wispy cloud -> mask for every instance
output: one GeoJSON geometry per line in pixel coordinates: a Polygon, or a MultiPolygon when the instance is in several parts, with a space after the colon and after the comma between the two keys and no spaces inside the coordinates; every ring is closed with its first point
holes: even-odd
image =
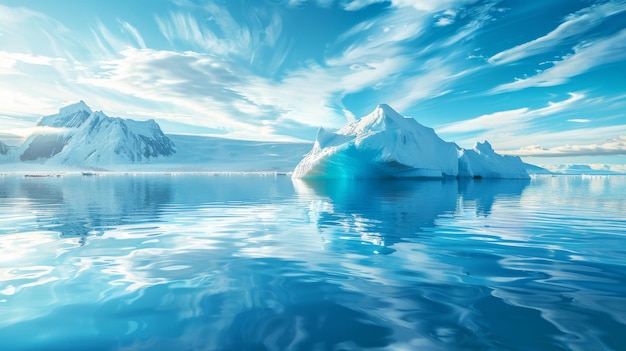
{"type": "Polygon", "coordinates": [[[118,21],[124,30],[128,32],[134,39],[139,47],[145,49],[146,45],[144,40],[136,28],[129,23],[118,19],[118,21]]]}
{"type": "Polygon", "coordinates": [[[585,42],[578,45],[574,48],[574,53],[564,57],[559,61],[554,62],[553,66],[533,76],[497,86],[490,92],[497,93],[519,90],[531,87],[543,87],[560,85],[566,82],[571,78],[587,72],[601,65],[622,60],[626,57],[626,28],[614,35],[593,41],[585,42]]]}
{"type": "Polygon", "coordinates": [[[488,62],[494,64],[504,64],[520,60],[524,58],[546,52],[554,48],[555,46],[586,32],[599,25],[606,19],[612,16],[626,11],[626,1],[611,1],[604,3],[591,6],[568,16],[564,20],[558,27],[541,37],[498,53],[489,58],[488,62]]]}
{"type": "Polygon", "coordinates": [[[344,8],[349,11],[355,11],[374,4],[390,2],[392,6],[400,8],[413,8],[417,10],[428,12],[435,12],[444,10],[453,11],[452,8],[459,5],[462,1],[456,0],[353,0],[345,2],[344,8]]]}
{"type": "Polygon", "coordinates": [[[564,111],[575,107],[577,103],[585,97],[583,93],[570,93],[570,98],[556,102],[550,102],[544,107],[536,109],[531,109],[527,107],[516,109],[496,112],[484,115],[471,119],[444,125],[437,129],[438,132],[443,134],[464,133],[476,131],[490,131],[494,133],[501,133],[506,130],[508,132],[516,131],[526,129],[531,121],[536,118],[546,116],[564,111]]]}
{"type": "Polygon", "coordinates": [[[347,1],[344,6],[344,9],[348,11],[357,11],[368,6],[386,1],[387,0],[353,0],[351,1],[347,1]]]}
{"type": "Polygon", "coordinates": [[[429,12],[435,12],[452,8],[459,5],[460,1],[456,0],[392,0],[392,5],[400,7],[410,7],[414,8],[418,10],[429,12]]]}
{"type": "Polygon", "coordinates": [[[220,60],[210,55],[205,55],[193,52],[180,53],[171,51],[158,51],[150,49],[128,48],[120,52],[122,57],[101,62],[100,70],[92,75],[79,78],[78,82],[85,85],[103,87],[119,93],[137,97],[151,102],[169,102],[192,110],[203,111],[200,115],[207,115],[206,108],[215,110],[212,116],[212,120],[205,123],[224,127],[234,124],[244,128],[246,125],[228,116],[223,112],[225,107],[235,108],[245,102],[238,94],[229,88],[241,82],[244,76],[241,72],[234,73],[233,69],[220,60]]]}

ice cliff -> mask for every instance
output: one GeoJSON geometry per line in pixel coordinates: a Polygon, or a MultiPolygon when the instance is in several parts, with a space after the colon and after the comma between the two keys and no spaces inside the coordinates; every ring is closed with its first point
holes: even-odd
{"type": "Polygon", "coordinates": [[[44,131],[30,136],[22,146],[23,150],[19,158],[24,161],[42,159],[49,164],[62,164],[66,165],[102,167],[108,164],[133,163],[143,162],[151,158],[172,155],[175,151],[174,145],[168,137],[163,134],[157,123],[153,120],[140,122],[128,119],[107,116],[101,111],[94,112],[81,100],[80,102],[60,109],[58,114],[42,117],[37,124],[44,131]]]}
{"type": "Polygon", "coordinates": [[[529,178],[520,157],[504,156],[495,153],[488,142],[478,143],[473,150],[462,149],[454,143],[442,140],[433,130],[418,123],[415,119],[401,116],[388,105],[380,104],[372,113],[332,133],[320,127],[312,150],[300,162],[294,170],[293,177],[298,178],[435,178],[458,177],[491,178],[529,178]]]}

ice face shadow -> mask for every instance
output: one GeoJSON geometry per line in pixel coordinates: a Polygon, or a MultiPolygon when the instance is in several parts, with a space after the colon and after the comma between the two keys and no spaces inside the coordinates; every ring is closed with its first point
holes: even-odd
{"type": "Polygon", "coordinates": [[[477,214],[488,215],[498,198],[511,197],[518,197],[529,182],[514,180],[419,180],[303,180],[293,179],[295,190],[305,201],[309,201],[309,212],[311,220],[315,222],[321,235],[339,236],[346,234],[359,235],[362,241],[379,246],[377,253],[391,253],[393,244],[418,237],[436,226],[437,219],[443,216],[453,216],[459,205],[463,203],[460,199],[475,202],[477,214]],[[338,228],[345,228],[345,233],[336,232],[338,228]]]}

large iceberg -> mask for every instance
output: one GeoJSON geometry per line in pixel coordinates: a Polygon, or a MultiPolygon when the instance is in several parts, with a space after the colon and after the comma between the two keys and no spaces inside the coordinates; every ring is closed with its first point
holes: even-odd
{"type": "Polygon", "coordinates": [[[458,175],[457,149],[454,143],[446,142],[437,136],[433,129],[421,125],[415,119],[403,117],[387,105],[381,104],[370,114],[342,128],[336,132],[329,132],[322,128],[319,129],[313,148],[296,167],[293,173],[294,178],[439,178],[458,175]]]}
{"type": "Polygon", "coordinates": [[[458,177],[489,178],[529,178],[520,157],[504,156],[495,153],[488,142],[478,143],[473,150],[462,149],[454,143],[444,141],[431,129],[420,124],[413,118],[403,117],[386,104],[380,104],[372,113],[332,133],[320,127],[312,150],[302,159],[293,172],[293,178],[435,178],[458,177]]]}

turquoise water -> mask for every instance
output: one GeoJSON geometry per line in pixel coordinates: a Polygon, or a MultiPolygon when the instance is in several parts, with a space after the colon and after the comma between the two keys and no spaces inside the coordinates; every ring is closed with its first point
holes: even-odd
{"type": "Polygon", "coordinates": [[[235,175],[112,175],[33,178],[19,175],[0,175],[0,350],[542,350],[626,350],[626,177],[540,177],[527,181],[475,181],[301,182],[285,176],[235,175]]]}

